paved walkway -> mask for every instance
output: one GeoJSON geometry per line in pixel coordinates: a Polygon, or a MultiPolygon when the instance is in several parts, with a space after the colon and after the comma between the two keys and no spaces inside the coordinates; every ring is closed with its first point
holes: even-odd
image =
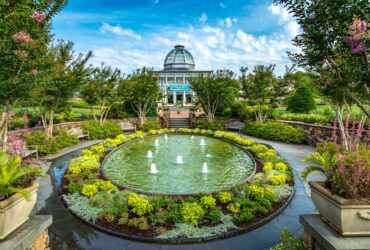
{"type": "MultiPolygon", "coordinates": [[[[44,167],[49,168],[48,175],[38,192],[39,197],[36,208],[39,214],[49,214],[53,215],[53,224],[49,229],[52,249],[118,249],[133,250],[158,249],[162,250],[167,249],[196,249],[203,250],[207,249],[218,250],[223,250],[268,249],[278,243],[280,238],[282,228],[286,227],[292,232],[298,232],[301,228],[299,221],[299,214],[309,214],[314,212],[315,208],[311,200],[306,193],[304,186],[298,174],[307,164],[301,162],[305,155],[316,151],[313,147],[302,145],[289,144],[273,142],[257,139],[258,141],[267,143],[274,147],[289,163],[295,171],[294,175],[296,186],[296,193],[290,205],[276,218],[272,221],[248,233],[226,239],[197,244],[173,245],[135,242],[119,238],[103,233],[92,228],[83,223],[70,214],[61,202],[57,188],[60,185],[59,180],[71,158],[79,155],[82,149],[80,145],[74,149],[69,149],[67,154],[63,156],[59,155],[52,165],[46,163],[44,167]]],[[[82,146],[86,147],[86,143],[82,146]]]]}

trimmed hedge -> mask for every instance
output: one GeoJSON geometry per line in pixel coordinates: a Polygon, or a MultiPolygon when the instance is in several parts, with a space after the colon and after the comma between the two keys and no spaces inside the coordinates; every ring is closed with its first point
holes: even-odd
{"type": "Polygon", "coordinates": [[[82,125],[82,129],[84,132],[88,132],[89,134],[90,139],[100,139],[111,138],[116,136],[122,133],[122,129],[120,127],[118,123],[111,121],[106,121],[102,126],[99,122],[95,121],[91,121],[83,124],[82,125]]]}
{"type": "Polygon", "coordinates": [[[216,131],[221,130],[221,131],[225,129],[225,122],[221,120],[215,120],[211,122],[206,120],[207,119],[200,119],[195,122],[194,127],[199,129],[212,130],[216,131]]]}
{"type": "Polygon", "coordinates": [[[307,140],[304,130],[301,128],[296,128],[288,124],[277,122],[267,122],[263,123],[249,122],[244,128],[242,132],[245,134],[265,139],[269,140],[276,141],[291,143],[303,143],[307,140]]]}

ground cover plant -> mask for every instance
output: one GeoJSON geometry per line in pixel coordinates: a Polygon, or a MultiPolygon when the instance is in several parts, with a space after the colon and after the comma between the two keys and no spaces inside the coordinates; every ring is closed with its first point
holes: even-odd
{"type": "Polygon", "coordinates": [[[145,133],[141,131],[127,135],[120,134],[114,138],[109,138],[89,149],[83,150],[81,156],[73,158],[62,180],[63,198],[70,210],[81,218],[102,227],[124,234],[163,239],[180,238],[196,238],[209,237],[244,228],[267,217],[283,205],[293,191],[293,175],[288,164],[280,158],[275,150],[263,144],[258,144],[252,139],[247,139],[230,132],[184,128],[182,129],[162,129],[156,130],[152,129],[145,133]],[[131,140],[143,137],[147,135],[158,135],[167,133],[179,133],[207,135],[227,140],[249,149],[259,162],[257,174],[250,182],[241,183],[229,189],[213,193],[189,195],[147,195],[128,190],[121,190],[110,181],[103,178],[99,167],[107,149],[111,149],[131,140]]]}

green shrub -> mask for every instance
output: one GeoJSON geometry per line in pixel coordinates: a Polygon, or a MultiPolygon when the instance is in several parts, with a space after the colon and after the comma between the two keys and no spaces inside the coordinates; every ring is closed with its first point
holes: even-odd
{"type": "Polygon", "coordinates": [[[284,113],[276,117],[276,119],[285,120],[295,121],[299,121],[311,124],[320,124],[327,125],[331,123],[332,121],[332,117],[318,114],[308,114],[290,113],[284,113]]]}
{"type": "Polygon", "coordinates": [[[132,208],[132,212],[140,216],[145,214],[148,213],[153,210],[153,208],[151,204],[150,204],[148,200],[139,196],[135,193],[130,193],[128,196],[128,205],[132,208]]]}
{"type": "Polygon", "coordinates": [[[215,206],[216,204],[216,200],[210,195],[205,195],[207,196],[203,196],[200,201],[202,206],[207,209],[208,209],[215,206]]]}
{"type": "Polygon", "coordinates": [[[82,124],[82,130],[87,133],[89,133],[90,139],[102,139],[114,137],[122,133],[122,130],[119,125],[115,122],[111,121],[106,121],[102,126],[99,122],[95,121],[90,121],[82,124]]]}
{"type": "Polygon", "coordinates": [[[209,218],[212,222],[216,222],[221,221],[222,216],[222,212],[221,208],[217,207],[213,207],[215,208],[211,208],[209,212],[209,218]]]}
{"type": "Polygon", "coordinates": [[[293,95],[288,98],[287,103],[288,104],[287,111],[289,111],[293,113],[308,113],[316,108],[315,101],[313,97],[312,91],[307,87],[305,86],[300,86],[294,91],[293,95]]]}
{"type": "Polygon", "coordinates": [[[234,216],[233,218],[233,222],[238,225],[248,221],[254,218],[254,216],[250,209],[244,208],[240,211],[240,215],[234,216]]]}
{"type": "Polygon", "coordinates": [[[302,143],[306,141],[306,136],[304,130],[300,128],[296,128],[290,125],[285,123],[275,122],[268,122],[262,123],[250,122],[244,127],[243,132],[245,134],[269,140],[285,142],[290,143],[302,143]]]}
{"type": "Polygon", "coordinates": [[[197,224],[199,220],[203,219],[205,213],[201,205],[195,202],[184,202],[181,211],[182,221],[185,223],[193,224],[195,225],[197,224]]]}
{"type": "Polygon", "coordinates": [[[157,130],[161,129],[161,124],[159,122],[152,120],[150,120],[139,126],[139,129],[144,131],[147,132],[150,130],[157,130]]]}
{"type": "Polygon", "coordinates": [[[42,131],[35,131],[31,133],[27,133],[23,135],[25,136],[27,143],[27,145],[37,146],[38,150],[40,154],[50,154],[55,153],[64,148],[72,146],[78,144],[79,142],[78,138],[74,135],[69,134],[67,130],[65,129],[58,129],[53,132],[53,137],[49,139],[46,139],[45,133],[42,131]]]}
{"type": "Polygon", "coordinates": [[[302,233],[301,233],[296,237],[293,233],[289,233],[288,229],[285,226],[282,231],[281,237],[281,241],[278,245],[273,248],[270,249],[273,250],[300,250],[304,248],[304,241],[302,233]]]}
{"type": "Polygon", "coordinates": [[[239,203],[235,202],[233,203],[231,203],[227,205],[227,209],[231,212],[235,214],[238,213],[239,213],[240,209],[240,205],[241,206],[239,203]]]}
{"type": "Polygon", "coordinates": [[[217,199],[219,202],[224,204],[227,203],[231,202],[232,198],[232,194],[229,192],[219,192],[217,195],[217,199]]]}
{"type": "Polygon", "coordinates": [[[215,120],[211,122],[206,120],[207,119],[200,119],[196,121],[194,125],[196,127],[194,128],[209,130],[218,131],[216,130],[221,130],[221,131],[225,129],[225,122],[220,120],[215,120]]]}
{"type": "Polygon", "coordinates": [[[128,223],[129,215],[129,213],[127,212],[123,212],[120,217],[118,221],[119,226],[120,225],[124,225],[128,223]]]}

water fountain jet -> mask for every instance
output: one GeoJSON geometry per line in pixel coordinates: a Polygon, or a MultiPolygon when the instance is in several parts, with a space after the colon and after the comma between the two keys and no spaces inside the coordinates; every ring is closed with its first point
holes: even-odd
{"type": "Polygon", "coordinates": [[[207,159],[208,158],[211,158],[212,157],[211,154],[206,154],[207,159]]]}
{"type": "Polygon", "coordinates": [[[184,163],[181,155],[178,155],[176,159],[176,164],[183,164],[184,163]]]}
{"type": "Polygon", "coordinates": [[[153,154],[151,150],[148,150],[147,154],[147,158],[149,158],[149,159],[153,158],[153,154]]]}
{"type": "Polygon", "coordinates": [[[156,169],[156,164],[154,163],[152,163],[150,167],[150,173],[153,174],[157,174],[158,172],[157,167],[156,169]]]}
{"type": "Polygon", "coordinates": [[[168,140],[168,135],[166,133],[164,139],[167,140],[168,140]]]}
{"type": "Polygon", "coordinates": [[[159,141],[160,140],[156,139],[154,145],[155,147],[159,147],[159,141]]]}
{"type": "Polygon", "coordinates": [[[208,173],[209,173],[208,168],[208,166],[206,162],[204,162],[203,165],[201,173],[205,173],[203,174],[208,173]]]}
{"type": "Polygon", "coordinates": [[[202,137],[200,143],[201,146],[205,146],[206,144],[204,139],[202,137]]]}
{"type": "Polygon", "coordinates": [[[194,140],[195,139],[194,136],[191,136],[191,140],[194,140]]]}

